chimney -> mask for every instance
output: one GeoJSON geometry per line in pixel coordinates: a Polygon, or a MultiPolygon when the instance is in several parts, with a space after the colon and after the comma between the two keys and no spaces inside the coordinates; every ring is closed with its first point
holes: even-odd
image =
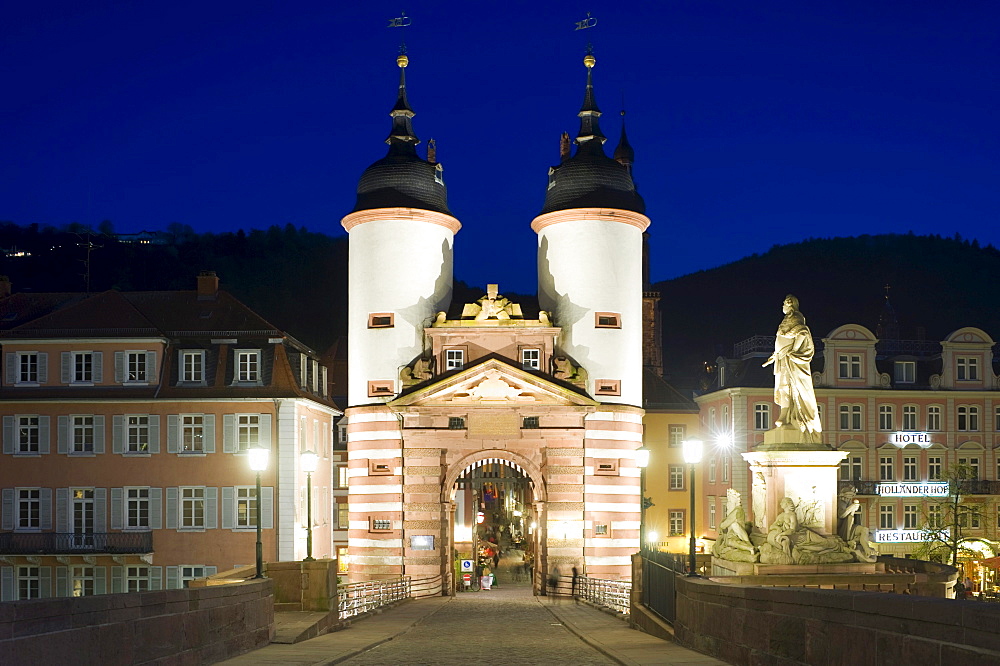
{"type": "Polygon", "coordinates": [[[560,138],[560,162],[564,161],[570,157],[571,148],[570,135],[565,131],[560,138]]]}
{"type": "Polygon", "coordinates": [[[432,138],[428,141],[427,150],[427,161],[432,163],[436,163],[436,141],[432,138]]]}
{"type": "Polygon", "coordinates": [[[0,298],[6,298],[10,296],[12,292],[12,285],[10,281],[8,276],[4,275],[0,275],[0,298]]]}
{"type": "Polygon", "coordinates": [[[202,301],[211,300],[215,300],[218,294],[219,280],[215,272],[204,270],[197,276],[197,300],[202,301]]]}

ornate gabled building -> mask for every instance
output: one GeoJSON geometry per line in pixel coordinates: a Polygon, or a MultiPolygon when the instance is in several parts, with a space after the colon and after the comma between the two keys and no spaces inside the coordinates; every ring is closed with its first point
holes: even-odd
{"type": "Polygon", "coordinates": [[[587,80],[575,155],[563,135],[560,164],[551,168],[543,209],[530,224],[538,235],[539,311],[530,318],[490,286],[486,295],[450,316],[453,238],[462,226],[449,212],[441,167],[432,151],[420,158],[405,83],[406,55],[396,61],[402,71],[387,155],[362,174],[355,209],[341,221],[350,234],[349,332],[351,345],[347,410],[350,574],[352,581],[403,574],[441,578],[443,589],[453,590],[455,557],[475,552],[477,513],[490,513],[495,537],[520,541],[534,557],[536,574],[576,567],[590,575],[627,578],[639,536],[639,473],[633,452],[642,442],[642,234],[650,223],[631,177],[632,151],[624,137],[614,160],[605,154],[593,84],[593,55],[585,57],[587,80]]]}

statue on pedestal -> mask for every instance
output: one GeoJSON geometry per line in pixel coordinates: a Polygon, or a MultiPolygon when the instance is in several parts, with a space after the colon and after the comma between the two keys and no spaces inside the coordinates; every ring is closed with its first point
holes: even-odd
{"type": "Polygon", "coordinates": [[[852,487],[848,487],[841,492],[838,497],[838,535],[851,549],[858,561],[863,562],[876,562],[878,554],[870,546],[870,536],[869,529],[860,523],[860,502],[855,498],[856,490],[852,487]]]}
{"type": "Polygon", "coordinates": [[[727,514],[718,529],[719,537],[712,549],[712,554],[724,560],[739,562],[757,562],[757,549],[752,543],[747,529],[748,525],[745,512],[741,502],[741,496],[739,492],[731,488],[727,492],[727,514]]]}
{"type": "Polygon", "coordinates": [[[780,502],[780,507],[782,511],[771,524],[768,530],[766,543],[761,546],[760,553],[760,562],[766,564],[793,564],[792,545],[793,547],[792,536],[799,530],[799,524],[794,508],[794,503],[790,497],[783,497],[780,502]]]}
{"type": "Polygon", "coordinates": [[[806,325],[805,318],[799,310],[799,303],[797,298],[790,294],[784,299],[782,310],[785,316],[779,325],[776,335],[774,352],[762,366],[772,365],[775,379],[774,399],[781,409],[775,424],[778,428],[794,428],[804,433],[820,433],[821,429],[810,367],[815,350],[810,330],[806,325]]]}

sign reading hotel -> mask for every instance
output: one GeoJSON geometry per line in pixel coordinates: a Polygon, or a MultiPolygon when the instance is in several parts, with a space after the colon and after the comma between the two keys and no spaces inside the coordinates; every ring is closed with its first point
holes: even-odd
{"type": "Polygon", "coordinates": [[[885,497],[947,497],[949,493],[949,484],[945,482],[901,483],[890,483],[884,482],[878,484],[876,491],[878,495],[885,497]]]}
{"type": "Polygon", "coordinates": [[[910,444],[914,444],[922,448],[928,448],[932,446],[931,435],[925,432],[919,432],[899,431],[890,433],[888,442],[898,447],[902,448],[910,444]]]}
{"type": "MultiPolygon", "coordinates": [[[[877,543],[913,543],[926,541],[926,535],[923,530],[913,529],[905,529],[903,530],[878,530],[875,534],[877,543]]],[[[942,530],[940,535],[947,539],[947,530],[942,530]]]]}

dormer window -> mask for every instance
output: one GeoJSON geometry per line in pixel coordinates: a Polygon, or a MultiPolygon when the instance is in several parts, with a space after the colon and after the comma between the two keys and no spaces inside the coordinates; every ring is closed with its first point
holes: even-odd
{"type": "Polygon", "coordinates": [[[205,354],[204,350],[181,350],[179,353],[180,358],[179,375],[179,381],[183,383],[195,383],[200,384],[205,382],[205,354]]]}
{"type": "Polygon", "coordinates": [[[143,350],[137,351],[115,352],[114,358],[115,368],[115,381],[121,383],[149,383],[153,378],[155,366],[155,353],[143,350]]]}
{"type": "Polygon", "coordinates": [[[851,354],[840,354],[838,358],[838,363],[839,373],[838,378],[843,379],[861,379],[861,355],[851,354]]]}
{"type": "Polygon", "coordinates": [[[435,182],[441,185],[444,185],[443,170],[443,166],[440,164],[436,164],[435,167],[434,176],[435,182]]]}
{"type": "Polygon", "coordinates": [[[555,169],[550,167],[548,174],[548,182],[547,189],[551,189],[556,185],[555,174],[556,173],[555,169]]]}
{"type": "Polygon", "coordinates": [[[980,380],[979,371],[978,357],[972,356],[959,356],[956,358],[957,370],[957,380],[962,381],[976,381],[980,380]]]}
{"type": "Polygon", "coordinates": [[[445,371],[462,368],[464,364],[464,350],[460,349],[449,349],[445,351],[445,371]]]}
{"type": "Polygon", "coordinates": [[[236,356],[235,381],[238,383],[260,383],[261,379],[260,350],[236,350],[236,356]]]}
{"type": "Polygon", "coordinates": [[[894,376],[896,384],[909,383],[915,383],[915,361],[898,361],[894,363],[894,376]]]}
{"type": "Polygon", "coordinates": [[[523,368],[536,370],[540,369],[541,365],[540,358],[542,352],[538,349],[521,349],[521,362],[523,368]]]}

